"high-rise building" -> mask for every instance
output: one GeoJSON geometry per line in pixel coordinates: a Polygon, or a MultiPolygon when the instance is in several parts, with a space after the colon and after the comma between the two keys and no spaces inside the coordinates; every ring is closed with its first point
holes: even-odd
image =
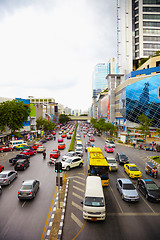
{"type": "Polygon", "coordinates": [[[138,67],[138,63],[143,59],[155,54],[155,52],[160,50],[160,0],[117,0],[117,60],[119,68],[121,73],[127,74],[138,67]]]}

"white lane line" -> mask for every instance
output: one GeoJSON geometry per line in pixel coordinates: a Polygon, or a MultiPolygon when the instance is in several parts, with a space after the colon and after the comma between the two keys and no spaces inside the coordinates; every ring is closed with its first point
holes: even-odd
{"type": "Polygon", "coordinates": [[[123,213],[123,211],[118,201],[118,199],[117,199],[115,194],[111,186],[108,187],[111,189],[111,190],[116,201],[119,207],[121,212],[123,213]]]}
{"type": "Polygon", "coordinates": [[[24,204],[23,202],[22,206],[23,208],[26,203],[26,201],[24,201],[24,204]]]}
{"type": "Polygon", "coordinates": [[[156,213],[148,203],[141,194],[141,197],[149,208],[150,208],[153,213],[156,213]]]}
{"type": "Polygon", "coordinates": [[[9,189],[11,189],[13,186],[14,185],[10,185],[9,189]]]}
{"type": "Polygon", "coordinates": [[[77,173],[80,175],[84,175],[84,173],[77,173]]]}
{"type": "Polygon", "coordinates": [[[143,213],[137,212],[138,213],[134,212],[136,213],[128,212],[126,213],[122,212],[124,213],[107,213],[107,216],[160,216],[160,213],[156,213],[148,212],[149,213],[143,212],[145,213],[141,212],[143,213]]]}
{"type": "Polygon", "coordinates": [[[75,180],[72,181],[81,185],[85,186],[85,184],[77,181],[75,180]]]}
{"type": "Polygon", "coordinates": [[[80,199],[81,200],[83,200],[85,198],[81,196],[73,192],[72,191],[72,195],[80,199]]]}
{"type": "Polygon", "coordinates": [[[82,228],[83,224],[73,213],[71,213],[71,217],[77,224],[80,228],[82,228]]]}
{"type": "Polygon", "coordinates": [[[79,188],[75,186],[72,187],[75,188],[75,189],[84,193],[85,191],[84,190],[79,188]]]}
{"type": "Polygon", "coordinates": [[[83,208],[74,202],[72,200],[72,205],[78,209],[78,210],[83,211],[83,208]]]}
{"type": "Polygon", "coordinates": [[[77,178],[85,181],[85,179],[81,177],[77,176],[72,176],[67,178],[72,179],[73,179],[77,178]]]}

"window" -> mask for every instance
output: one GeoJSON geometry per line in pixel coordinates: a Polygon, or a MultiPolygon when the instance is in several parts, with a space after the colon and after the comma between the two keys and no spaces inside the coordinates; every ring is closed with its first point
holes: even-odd
{"type": "Polygon", "coordinates": [[[160,14],[143,14],[143,18],[146,19],[160,19],[160,14]]]}
{"type": "Polygon", "coordinates": [[[143,46],[143,48],[154,49],[160,49],[160,44],[156,44],[155,42],[155,44],[151,43],[144,43],[143,46]]]}
{"type": "Polygon", "coordinates": [[[156,51],[152,51],[144,50],[143,52],[144,56],[149,56],[154,54],[155,52],[156,51]]]}
{"type": "Polygon", "coordinates": [[[144,36],[143,39],[143,41],[149,41],[156,42],[160,42],[160,36],[144,36]]]}
{"type": "Polygon", "coordinates": [[[160,4],[160,0],[143,0],[143,3],[144,5],[147,4],[145,5],[150,4],[160,4]]]}
{"type": "Polygon", "coordinates": [[[160,27],[160,22],[153,22],[147,21],[143,21],[143,26],[147,26],[156,27],[160,27]]]}
{"type": "Polygon", "coordinates": [[[143,33],[151,34],[155,34],[160,35],[160,29],[143,29],[143,33]]]}
{"type": "Polygon", "coordinates": [[[139,30],[135,31],[135,36],[138,36],[139,34],[139,30]]]}
{"type": "Polygon", "coordinates": [[[138,43],[139,41],[139,37],[135,38],[135,43],[138,43]]]}
{"type": "Polygon", "coordinates": [[[160,61],[157,61],[156,63],[156,67],[160,66],[160,61]]]}
{"type": "Polygon", "coordinates": [[[158,7],[143,7],[143,12],[160,12],[160,8],[158,7]]]}

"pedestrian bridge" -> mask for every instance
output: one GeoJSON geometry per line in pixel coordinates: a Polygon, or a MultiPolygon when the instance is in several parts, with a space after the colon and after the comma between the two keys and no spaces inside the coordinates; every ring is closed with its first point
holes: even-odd
{"type": "Polygon", "coordinates": [[[70,117],[72,121],[86,121],[90,122],[91,118],[92,117],[86,116],[68,116],[70,117]]]}

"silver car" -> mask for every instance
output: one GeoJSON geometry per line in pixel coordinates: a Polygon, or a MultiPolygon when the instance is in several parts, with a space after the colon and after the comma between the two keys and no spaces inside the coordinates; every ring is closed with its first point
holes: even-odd
{"type": "Polygon", "coordinates": [[[10,185],[11,182],[16,178],[17,178],[18,175],[17,171],[11,170],[6,170],[0,173],[0,185],[10,185]]]}
{"type": "Polygon", "coordinates": [[[120,193],[123,200],[133,202],[139,201],[139,195],[135,187],[131,181],[131,180],[124,178],[121,178],[117,179],[117,184],[116,182],[117,189],[120,193]]]}
{"type": "Polygon", "coordinates": [[[118,170],[118,166],[115,158],[107,157],[106,159],[109,165],[109,170],[112,171],[117,171],[118,170]]]}
{"type": "Polygon", "coordinates": [[[35,198],[36,194],[39,189],[40,182],[37,180],[25,180],[27,181],[23,181],[21,188],[18,192],[18,198],[21,199],[31,199],[35,198]]]}
{"type": "Polygon", "coordinates": [[[71,151],[69,152],[62,157],[62,161],[65,161],[67,158],[78,155],[75,153],[77,152],[71,151]]]}

